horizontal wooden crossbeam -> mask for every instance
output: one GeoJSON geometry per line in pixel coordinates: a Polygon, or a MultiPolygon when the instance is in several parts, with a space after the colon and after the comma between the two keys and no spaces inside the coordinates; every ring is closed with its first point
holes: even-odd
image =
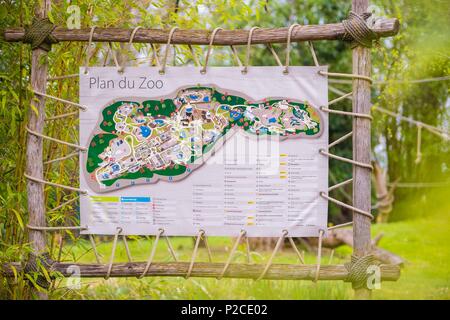
{"type": "MultiPolygon", "coordinates": [[[[344,27],[342,23],[332,23],[334,24],[312,25],[307,25],[295,28],[292,33],[291,41],[341,40],[345,32],[344,27]]],[[[212,32],[208,30],[186,30],[180,29],[175,31],[171,40],[171,44],[182,44],[205,45],[209,44],[210,38],[212,32]]],[[[253,30],[252,39],[252,43],[256,44],[269,43],[285,43],[287,40],[288,28],[266,28],[253,30]]],[[[128,42],[132,33],[133,29],[109,28],[95,28],[92,40],[95,42],[128,42]]],[[[243,45],[247,44],[249,34],[249,30],[220,30],[214,38],[214,45],[243,45]]],[[[148,29],[140,28],[135,34],[132,42],[141,43],[167,43],[170,30],[152,29],[148,29]]],[[[58,27],[50,34],[58,41],[89,41],[90,28],[76,29],[70,29],[58,27]]],[[[397,34],[399,30],[399,20],[392,18],[384,18],[378,20],[373,29],[373,30],[378,37],[388,37],[397,34]]],[[[6,28],[2,34],[5,41],[12,42],[18,42],[23,41],[25,33],[25,28],[6,28]]]]}
{"type": "MultiPolygon", "coordinates": [[[[265,275],[264,279],[281,280],[314,280],[316,272],[316,265],[273,264],[265,275]]],[[[63,276],[68,277],[73,275],[73,269],[68,267],[76,265],[80,268],[80,276],[89,278],[96,277],[103,277],[107,274],[108,264],[87,264],[65,263],[55,263],[51,270],[61,273],[63,276]]],[[[189,266],[189,262],[156,262],[151,264],[145,276],[161,276],[184,277],[187,273],[189,266]]],[[[259,277],[264,269],[265,265],[261,264],[230,264],[226,272],[223,277],[228,278],[242,278],[255,279],[259,277]]],[[[146,266],[146,262],[137,262],[135,263],[117,263],[113,264],[110,275],[112,277],[136,277],[142,275],[146,266]]],[[[194,264],[190,277],[217,277],[221,274],[224,267],[224,263],[213,263],[199,262],[194,264]]],[[[324,265],[320,266],[319,280],[345,280],[348,276],[349,272],[344,265],[324,265]]],[[[400,268],[395,265],[380,265],[381,276],[381,280],[386,281],[395,281],[399,279],[400,275],[400,268]]],[[[14,275],[11,266],[15,267],[19,273],[22,269],[21,263],[12,263],[3,265],[2,270],[2,274],[7,277],[13,277],[14,275]]]]}

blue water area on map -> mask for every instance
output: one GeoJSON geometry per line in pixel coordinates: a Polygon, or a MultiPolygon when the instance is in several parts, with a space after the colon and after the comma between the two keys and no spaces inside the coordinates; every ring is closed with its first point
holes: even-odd
{"type": "Polygon", "coordinates": [[[149,197],[120,197],[120,201],[123,202],[142,202],[146,203],[151,202],[151,198],[149,197]]]}
{"type": "Polygon", "coordinates": [[[267,120],[269,121],[267,122],[272,123],[276,123],[276,118],[273,117],[267,120]]]}
{"type": "Polygon", "coordinates": [[[145,126],[141,126],[140,128],[142,136],[145,138],[148,137],[151,133],[151,129],[149,127],[145,126]]]}
{"type": "Polygon", "coordinates": [[[242,117],[242,113],[238,111],[232,110],[231,112],[230,110],[230,115],[235,121],[240,119],[242,117]]]}
{"type": "Polygon", "coordinates": [[[164,125],[164,120],[160,119],[156,119],[155,118],[154,123],[160,126],[164,125]]]}

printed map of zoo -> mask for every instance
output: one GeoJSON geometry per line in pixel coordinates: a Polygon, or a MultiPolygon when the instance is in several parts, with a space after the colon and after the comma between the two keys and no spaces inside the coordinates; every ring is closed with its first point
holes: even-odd
{"type": "Polygon", "coordinates": [[[159,180],[174,182],[185,178],[200,166],[216,148],[221,145],[238,130],[243,130],[246,134],[262,136],[267,135],[277,135],[282,140],[288,138],[318,138],[323,130],[323,122],[317,109],[306,102],[285,98],[268,98],[254,102],[243,94],[216,88],[212,86],[197,86],[179,89],[175,94],[158,99],[146,100],[134,98],[117,100],[109,104],[103,109],[98,125],[91,136],[85,164],[88,185],[96,192],[105,192],[137,184],[148,184],[155,183],[159,180]]]}

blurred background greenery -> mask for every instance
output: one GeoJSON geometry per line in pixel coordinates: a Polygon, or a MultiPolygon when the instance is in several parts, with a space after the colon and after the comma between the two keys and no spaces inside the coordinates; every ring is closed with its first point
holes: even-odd
{"type": "MultiPolygon", "coordinates": [[[[398,283],[383,284],[383,289],[374,294],[379,298],[449,298],[448,235],[450,204],[450,144],[447,136],[441,136],[422,130],[422,160],[417,163],[417,127],[396,117],[390,117],[373,110],[372,158],[387,173],[385,182],[395,198],[392,209],[373,229],[377,232],[385,232],[381,245],[406,259],[404,274],[398,283]],[[419,187],[412,184],[417,182],[430,183],[419,187]]],[[[372,100],[374,105],[449,131],[450,108],[448,94],[450,60],[449,1],[403,0],[374,0],[371,9],[377,16],[397,17],[402,25],[397,37],[383,39],[372,50],[373,78],[383,82],[373,87],[372,100]],[[416,79],[442,78],[438,81],[416,82],[416,79]]],[[[131,27],[138,26],[167,29],[173,26],[190,29],[212,29],[219,26],[227,29],[288,26],[293,23],[314,24],[337,22],[345,19],[351,8],[351,1],[305,0],[260,1],[204,0],[191,1],[175,0],[166,1],[132,0],[54,0],[50,17],[55,24],[65,27],[68,16],[67,9],[70,4],[80,6],[82,27],[131,27]]],[[[16,261],[27,254],[29,247],[24,226],[27,220],[26,189],[24,172],[27,112],[31,108],[29,91],[30,53],[28,45],[0,41],[0,261],[16,261]]],[[[322,283],[315,286],[304,282],[264,281],[258,284],[242,280],[226,280],[230,285],[217,287],[214,280],[195,279],[185,282],[179,279],[157,279],[133,280],[98,280],[95,285],[87,283],[81,291],[73,292],[62,286],[53,293],[53,297],[80,298],[346,298],[351,297],[349,284],[322,283]]],[[[83,64],[87,43],[65,43],[55,44],[49,55],[49,76],[78,73],[79,66],[83,64]]],[[[322,41],[314,44],[320,63],[329,65],[333,72],[351,72],[351,51],[348,45],[340,41],[322,41]]],[[[32,21],[34,1],[16,0],[0,0],[0,29],[13,26],[24,26],[32,21]]],[[[63,184],[78,185],[78,160],[74,159],[45,166],[45,178],[63,184]]],[[[114,44],[120,59],[128,64],[152,65],[150,46],[136,43],[131,54],[122,45],[114,44]]],[[[78,137],[77,119],[47,122],[45,134],[69,141],[76,141],[78,137]]],[[[48,83],[48,90],[50,94],[74,101],[78,100],[78,84],[76,79],[48,83]]],[[[93,256],[81,254],[86,244],[71,233],[64,233],[66,259],[92,260],[93,256]]],[[[25,281],[10,282],[0,278],[0,298],[28,298],[29,290],[25,281]]],[[[78,224],[78,212],[75,204],[52,212],[48,216],[49,225],[78,224]]],[[[351,119],[344,117],[330,116],[330,142],[351,131],[351,119]]],[[[351,165],[330,159],[330,185],[351,176],[351,165]]],[[[313,65],[312,59],[305,44],[294,44],[291,56],[291,65],[313,65]]],[[[262,45],[252,48],[251,65],[276,65],[273,57],[262,45]]],[[[48,208],[53,208],[74,196],[62,190],[49,187],[45,189],[48,208]]],[[[177,65],[193,64],[193,58],[187,46],[176,46],[171,54],[171,62],[177,65]]],[[[114,65],[105,44],[97,44],[90,65],[114,65]]],[[[209,65],[234,65],[228,48],[216,47],[209,65]]],[[[330,223],[337,224],[351,220],[351,212],[330,203],[330,223]]],[[[44,158],[49,159],[70,153],[66,147],[46,141],[44,145],[44,158]]],[[[337,147],[337,155],[351,157],[351,140],[337,147]]],[[[48,100],[47,114],[64,113],[64,107],[48,100]]],[[[351,185],[332,195],[345,202],[351,196],[351,185]]],[[[338,248],[335,262],[348,260],[349,248],[338,248]]],[[[139,254],[145,252],[146,239],[137,239],[133,245],[139,254]]],[[[192,245],[191,241],[179,239],[178,248],[190,252],[192,245]]],[[[346,92],[351,91],[351,85],[344,83],[331,83],[336,89],[346,92]]],[[[351,110],[351,103],[345,100],[335,105],[336,109],[351,110]]],[[[49,237],[50,251],[56,252],[58,236],[49,237]]],[[[201,60],[205,47],[195,46],[195,52],[201,60]]],[[[294,261],[293,254],[283,254],[280,261],[294,261]]],[[[275,50],[282,56],[286,46],[275,44],[275,50]]],[[[229,240],[223,239],[215,242],[218,251],[229,240]]],[[[238,48],[240,56],[244,62],[245,48],[238,48]]],[[[377,190],[373,189],[373,203],[377,202],[377,190]]],[[[338,96],[330,91],[330,100],[338,96]]]]}

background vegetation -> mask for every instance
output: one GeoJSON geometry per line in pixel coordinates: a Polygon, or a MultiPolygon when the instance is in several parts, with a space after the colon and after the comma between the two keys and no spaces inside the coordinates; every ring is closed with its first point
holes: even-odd
{"type": "MultiPolygon", "coordinates": [[[[383,284],[383,289],[375,292],[376,298],[449,298],[448,243],[450,180],[450,141],[424,131],[422,135],[422,162],[415,163],[417,128],[396,118],[387,117],[374,111],[373,136],[373,156],[386,170],[390,182],[440,182],[440,188],[396,188],[394,207],[387,224],[374,225],[374,231],[386,233],[380,245],[407,259],[404,274],[399,282],[383,284]]],[[[410,80],[448,76],[450,64],[449,56],[450,42],[448,19],[449,1],[401,0],[374,0],[376,14],[400,18],[401,31],[398,36],[380,41],[380,45],[373,48],[373,78],[388,82],[374,87],[372,100],[374,104],[430,124],[449,129],[448,81],[415,83],[410,80]]],[[[293,23],[310,24],[342,21],[350,10],[350,1],[304,0],[262,1],[202,0],[193,1],[105,0],[54,1],[50,17],[55,24],[65,26],[68,16],[67,7],[73,3],[81,7],[81,27],[100,26],[167,28],[174,26],[195,29],[221,27],[229,29],[240,28],[286,26],[293,23]]],[[[29,45],[0,41],[0,262],[17,261],[26,256],[29,250],[25,225],[27,221],[26,186],[24,176],[27,111],[33,107],[29,90],[30,56],[29,45]]],[[[155,278],[138,281],[133,279],[86,282],[81,291],[68,290],[62,281],[50,295],[56,298],[324,298],[351,298],[350,285],[336,282],[313,285],[305,282],[224,280],[227,284],[218,286],[213,279],[192,279],[186,282],[180,279],[155,278]]],[[[79,66],[83,64],[86,47],[85,43],[61,43],[54,46],[49,55],[49,77],[77,73],[79,66]]],[[[337,72],[351,72],[351,53],[347,45],[340,41],[315,43],[318,60],[337,72]]],[[[34,1],[14,0],[0,0],[0,29],[13,26],[24,26],[32,21],[34,1]]],[[[78,158],[45,166],[45,176],[49,180],[64,184],[78,185],[78,158]]],[[[154,64],[149,45],[138,44],[131,53],[124,46],[113,44],[122,62],[139,65],[154,64]]],[[[70,260],[94,261],[91,253],[84,253],[88,246],[84,239],[77,240],[74,234],[68,232],[63,235],[65,240],[63,259],[70,260]]],[[[78,141],[77,119],[48,122],[45,134],[67,141],[78,141]]],[[[20,279],[10,282],[0,278],[0,298],[30,298],[28,282],[20,279]]],[[[79,98],[77,79],[49,82],[48,93],[75,101],[79,98]]],[[[48,214],[49,225],[78,224],[77,202],[48,214]]],[[[351,130],[351,121],[343,117],[330,117],[330,140],[334,140],[351,130]]],[[[54,208],[74,195],[49,186],[45,189],[48,208],[54,208]]],[[[331,160],[330,184],[347,179],[351,173],[351,166],[331,160]]],[[[313,65],[305,44],[295,44],[291,56],[292,65],[313,65]]],[[[114,65],[106,45],[97,44],[90,65],[114,65]]],[[[252,50],[252,65],[276,65],[273,57],[261,45],[252,50]]],[[[170,61],[177,65],[192,64],[193,60],[187,46],[175,46],[170,61]]],[[[214,48],[211,65],[234,65],[227,48],[214,48]]],[[[72,152],[64,146],[45,142],[44,159],[52,159],[72,152]]],[[[330,204],[330,222],[337,223],[348,221],[352,214],[330,204]]],[[[132,244],[134,254],[144,259],[149,246],[149,239],[136,239],[132,244]]],[[[192,247],[191,240],[180,238],[176,242],[181,255],[187,257],[192,247]]],[[[47,115],[68,112],[64,106],[48,100],[47,115]]],[[[223,244],[230,239],[215,239],[213,247],[218,257],[224,259],[223,244]]],[[[349,248],[339,248],[333,262],[348,260],[349,248]]],[[[340,144],[338,154],[351,158],[351,143],[340,144]]],[[[57,255],[58,234],[49,237],[49,248],[53,255],[57,255]]],[[[294,261],[294,254],[285,250],[279,261],[294,261]]],[[[351,187],[334,196],[344,200],[351,195],[351,187]]],[[[344,101],[334,107],[350,111],[350,103],[344,101]]],[[[348,84],[332,84],[337,88],[346,92],[351,90],[348,84]]],[[[110,243],[106,241],[102,248],[104,255],[109,255],[110,243]]],[[[255,254],[255,260],[265,260],[267,253],[255,254]]],[[[282,57],[285,46],[278,45],[274,47],[282,57]]],[[[199,58],[206,48],[196,47],[199,58]]],[[[246,49],[239,48],[243,61],[246,49]]],[[[118,259],[125,257],[119,250],[118,259]]],[[[313,263],[313,255],[307,257],[313,263]]]]}

